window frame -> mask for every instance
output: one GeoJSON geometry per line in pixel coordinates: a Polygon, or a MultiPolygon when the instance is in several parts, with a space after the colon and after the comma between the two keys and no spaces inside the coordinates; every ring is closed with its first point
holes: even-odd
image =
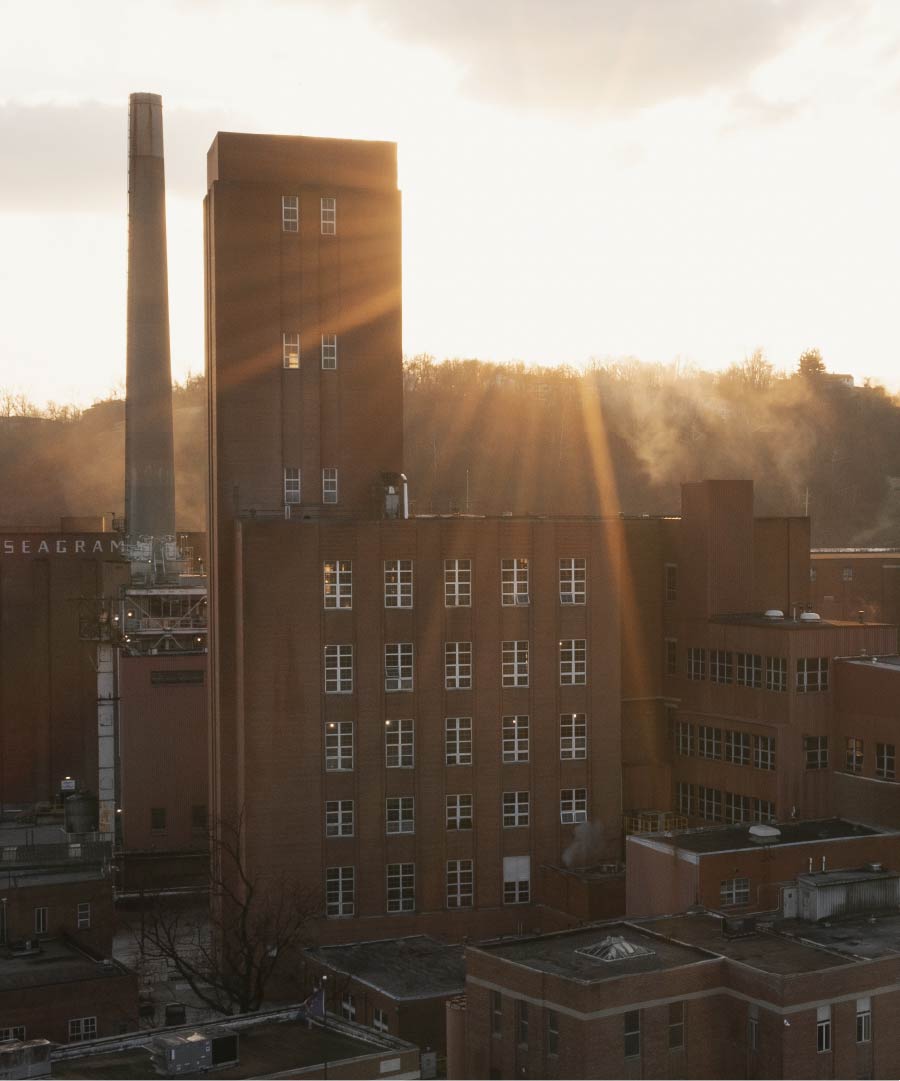
{"type": "Polygon", "coordinates": [[[321,334],[320,355],[321,370],[336,370],[338,366],[338,338],[337,334],[326,334],[321,334]]]}
{"type": "Polygon", "coordinates": [[[445,641],[444,658],[444,681],[446,690],[468,690],[472,688],[473,682],[473,650],[471,641],[445,641]]]}
{"type": "Polygon", "coordinates": [[[386,864],[386,910],[389,914],[415,911],[415,864],[411,862],[399,862],[386,864]]]}
{"type": "Polygon", "coordinates": [[[413,609],[413,559],[393,559],[383,561],[384,591],[384,609],[413,609]]]}
{"type": "Polygon", "coordinates": [[[745,876],[736,876],[720,881],[720,906],[725,907],[742,906],[750,903],[750,878],[745,876]]]}
{"type": "Polygon", "coordinates": [[[415,722],[413,718],[390,718],[385,721],[385,769],[415,769],[415,722]]]}
{"type": "Polygon", "coordinates": [[[467,832],[474,829],[474,795],[470,793],[451,793],[445,795],[445,830],[455,832],[467,832]]]}
{"type": "Polygon", "coordinates": [[[327,643],[324,647],[324,694],[352,694],[354,687],[354,648],[352,643],[327,643]]]}
{"type": "Polygon", "coordinates": [[[473,761],[473,725],[471,716],[445,717],[445,766],[471,766],[473,761]],[[468,749],[464,749],[467,743],[468,749]]]}
{"type": "Polygon", "coordinates": [[[337,505],[339,502],[339,472],[338,467],[322,467],[322,501],[323,505],[337,505]]]}
{"type": "Polygon", "coordinates": [[[530,790],[507,790],[502,792],[501,801],[501,814],[502,828],[507,829],[524,828],[530,826],[530,790]]]}
{"type": "Polygon", "coordinates": [[[282,233],[299,233],[300,210],[299,201],[299,195],[282,195],[282,233]]]}
{"type": "Polygon", "coordinates": [[[353,593],[352,574],[353,560],[339,559],[323,561],[323,586],[324,608],[328,610],[352,610],[353,593]]]}
{"type": "Polygon", "coordinates": [[[559,674],[560,686],[581,686],[586,685],[587,662],[586,653],[587,639],[562,639],[559,644],[559,674]]]}
{"type": "Polygon", "coordinates": [[[285,506],[294,506],[301,505],[302,495],[302,484],[301,471],[299,467],[295,467],[283,466],[283,501],[285,506]]]}
{"type": "Polygon", "coordinates": [[[468,859],[446,860],[445,896],[447,909],[469,909],[473,907],[474,895],[474,860],[468,859]]]}
{"type": "Polygon", "coordinates": [[[96,1015],[83,1016],[83,1017],[68,1019],[68,1042],[71,1043],[83,1042],[94,1039],[98,1036],[98,1024],[96,1015]]]}
{"type": "Polygon", "coordinates": [[[384,693],[407,693],[414,691],[414,676],[415,650],[413,642],[386,642],[384,646],[384,693]]]}
{"type": "Polygon", "coordinates": [[[575,825],[587,821],[587,789],[583,787],[560,789],[560,823],[564,825],[575,825]]]}
{"type": "Polygon", "coordinates": [[[355,751],[354,744],[354,721],[329,721],[325,723],[325,737],[324,744],[326,772],[351,772],[354,768],[355,751]],[[343,764],[349,759],[350,765],[343,764]],[[346,749],[349,744],[349,755],[346,749]]]}
{"type": "Polygon", "coordinates": [[[585,557],[560,557],[559,562],[559,594],[560,604],[566,606],[586,605],[587,561],[585,557]]]}
{"type": "Polygon", "coordinates": [[[473,570],[471,559],[444,559],[444,604],[445,608],[464,607],[471,607],[473,570]]]}
{"type": "Polygon", "coordinates": [[[501,759],[502,763],[528,762],[530,757],[530,714],[511,714],[501,716],[501,759]]]}
{"type": "Polygon", "coordinates": [[[325,800],[325,838],[353,837],[355,832],[355,812],[354,799],[342,800],[325,800]]]}
{"type": "Polygon", "coordinates": [[[300,332],[293,332],[283,331],[282,336],[282,352],[283,368],[286,370],[299,370],[300,366],[300,332]]]}
{"type": "Polygon", "coordinates": [[[320,227],[321,235],[336,235],[336,197],[332,196],[322,196],[320,199],[320,227]]]}
{"type": "Polygon", "coordinates": [[[530,561],[528,557],[517,557],[508,559],[501,559],[501,606],[523,607],[530,605],[530,561]]]}
{"type": "Polygon", "coordinates": [[[325,890],[326,910],[326,917],[330,919],[352,918],[355,914],[355,865],[333,865],[326,868],[325,890]],[[349,899],[345,895],[349,893],[349,899]]]}
{"type": "Polygon", "coordinates": [[[89,930],[92,926],[92,906],[90,901],[76,902],[76,930],[89,930]]]}
{"type": "Polygon", "coordinates": [[[584,760],[588,758],[587,745],[587,722],[585,713],[566,713],[559,715],[560,760],[584,760]]]}
{"type": "Polygon", "coordinates": [[[501,683],[504,688],[527,688],[529,684],[529,664],[530,644],[528,639],[523,640],[503,640],[501,647],[501,683]]]}

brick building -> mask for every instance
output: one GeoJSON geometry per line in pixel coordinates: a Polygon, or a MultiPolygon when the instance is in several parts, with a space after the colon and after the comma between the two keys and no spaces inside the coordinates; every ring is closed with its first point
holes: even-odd
{"type": "Polygon", "coordinates": [[[816,549],[811,552],[810,570],[811,598],[814,609],[827,619],[858,620],[861,612],[864,619],[900,623],[900,549],[816,549]]]}

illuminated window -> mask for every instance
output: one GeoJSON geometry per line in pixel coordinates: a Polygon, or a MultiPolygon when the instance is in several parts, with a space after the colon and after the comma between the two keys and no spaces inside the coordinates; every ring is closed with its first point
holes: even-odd
{"type": "Polygon", "coordinates": [[[282,228],[284,232],[298,232],[299,228],[299,197],[295,195],[282,196],[282,228]]]}
{"type": "Polygon", "coordinates": [[[326,561],[323,565],[324,607],[328,609],[348,609],[352,607],[352,561],[347,560],[326,561]]]}
{"type": "Polygon", "coordinates": [[[289,333],[285,332],[283,335],[283,367],[287,369],[298,369],[300,361],[300,337],[299,333],[289,333]]]}
{"type": "Polygon", "coordinates": [[[848,772],[858,773],[862,771],[864,762],[864,744],[863,740],[855,737],[846,737],[846,768],[848,772]]]}
{"type": "Polygon", "coordinates": [[[322,197],[320,202],[321,204],[321,233],[324,235],[336,235],[336,199],[333,197],[322,197]]]}

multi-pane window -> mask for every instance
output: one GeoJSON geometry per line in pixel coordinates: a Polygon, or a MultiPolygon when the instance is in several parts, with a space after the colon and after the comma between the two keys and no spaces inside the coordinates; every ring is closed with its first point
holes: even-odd
{"type": "Polygon", "coordinates": [[[473,861],[469,859],[447,861],[446,890],[447,907],[452,909],[457,908],[471,908],[473,901],[473,886],[474,882],[473,861]]]}
{"type": "Polygon", "coordinates": [[[407,559],[384,561],[384,602],[385,608],[411,608],[413,604],[413,570],[412,561],[407,559]]]}
{"type": "Polygon", "coordinates": [[[783,657],[773,656],[766,656],[766,690],[773,691],[783,692],[787,690],[787,659],[783,657]]]}
{"type": "Polygon", "coordinates": [[[415,905],[415,865],[411,863],[393,863],[387,865],[386,873],[387,885],[387,913],[414,911],[415,905]]]}
{"type": "Polygon", "coordinates": [[[326,837],[348,837],[354,835],[354,800],[334,800],[326,802],[326,837]]]}
{"type": "Polygon", "coordinates": [[[587,757],[586,716],[582,713],[564,714],[560,716],[560,759],[583,759],[587,757]]]}
{"type": "Polygon", "coordinates": [[[469,689],[472,685],[472,642],[445,642],[445,687],[449,690],[469,689]]]}
{"type": "Polygon", "coordinates": [[[641,1044],[640,1010],[625,1012],[623,1019],[624,1053],[624,1058],[632,1058],[640,1056],[641,1044]]]}
{"type": "Polygon", "coordinates": [[[804,744],[805,764],[807,770],[827,769],[828,765],[828,759],[827,736],[807,736],[803,739],[804,744]]]}
{"type": "Polygon", "coordinates": [[[336,198],[332,197],[322,197],[320,201],[321,231],[322,235],[336,235],[336,198]]]}
{"type": "Polygon", "coordinates": [[[352,560],[334,560],[324,562],[323,569],[324,605],[325,609],[348,609],[352,607],[352,560]]]}
{"type": "Polygon", "coordinates": [[[560,821],[564,824],[573,824],[587,821],[587,794],[585,788],[573,788],[560,790],[560,821]]]}
{"type": "Polygon", "coordinates": [[[470,765],[472,761],[472,717],[447,717],[445,721],[445,757],[446,765],[470,765]]]}
{"type": "Polygon", "coordinates": [[[353,741],[353,721],[341,721],[339,722],[328,722],[325,727],[325,765],[327,771],[347,771],[353,769],[354,752],[353,741]]]}
{"type": "Polygon", "coordinates": [[[774,736],[757,736],[754,736],[754,760],[753,764],[755,769],[771,770],[775,770],[775,755],[776,745],[774,736]]]}
{"type": "Polygon", "coordinates": [[[415,833],[415,819],[414,796],[403,796],[401,797],[387,797],[386,802],[386,834],[415,833]]]}
{"type": "Polygon", "coordinates": [[[385,692],[408,691],[413,690],[413,643],[386,643],[385,648],[385,692]]]}
{"type": "Polygon", "coordinates": [[[736,657],[736,682],[740,685],[760,689],[762,685],[762,655],[742,652],[737,652],[736,657]]]}
{"type": "Polygon", "coordinates": [[[300,362],[300,336],[298,332],[283,332],[283,367],[286,369],[298,369],[300,362]]]}
{"type": "Polygon", "coordinates": [[[374,1030],[383,1034],[389,1032],[389,1025],[387,1012],[378,1007],[373,1007],[373,1017],[372,1026],[374,1030]]]}
{"type": "Polygon", "coordinates": [[[750,797],[728,792],[724,792],[724,821],[729,824],[735,824],[750,820],[751,814],[751,802],[750,797]]]}
{"type": "Polygon", "coordinates": [[[720,904],[725,905],[737,905],[750,903],[750,880],[745,877],[737,877],[724,880],[720,883],[720,904]]]}
{"type": "Polygon", "coordinates": [[[689,647],[687,650],[687,675],[690,680],[702,680],[706,678],[706,649],[698,647],[689,647]]]}
{"type": "Polygon", "coordinates": [[[352,993],[348,992],[343,992],[341,998],[341,1016],[346,1020],[351,1021],[355,1021],[356,1017],[356,1008],[355,999],[352,993]]]}
{"type": "Polygon", "coordinates": [[[9,1026],[0,1028],[0,1043],[12,1040],[26,1041],[26,1026],[9,1026]]]}
{"type": "Polygon", "coordinates": [[[490,1004],[491,1016],[490,1020],[491,1024],[491,1033],[494,1037],[502,1035],[503,1012],[502,995],[500,991],[492,990],[491,993],[490,1004]]]}
{"type": "Polygon", "coordinates": [[[775,820],[775,805],[773,801],[766,800],[754,797],[753,802],[753,815],[754,821],[761,823],[767,823],[775,820]]]}
{"type": "Polygon", "coordinates": [[[338,503],[339,499],[339,476],[337,467],[324,467],[322,470],[322,503],[333,505],[338,503]]]}
{"type": "Polygon", "coordinates": [[[529,1034],[529,1020],[528,1003],[523,1000],[516,1000],[516,1043],[522,1046],[527,1046],[529,1034]]]}
{"type": "Polygon", "coordinates": [[[815,566],[810,566],[809,571],[809,578],[810,582],[816,582],[817,578],[817,570],[815,566]]]}
{"type": "Polygon", "coordinates": [[[76,908],[76,923],[77,929],[90,929],[92,920],[91,917],[91,902],[78,902],[76,908]]]}
{"type": "Polygon", "coordinates": [[[33,923],[34,934],[43,934],[47,933],[48,925],[48,908],[45,906],[39,906],[34,908],[33,913],[34,918],[33,923]]]}
{"type": "Polygon", "coordinates": [[[80,1042],[96,1038],[98,1030],[96,1015],[78,1018],[68,1020],[68,1038],[69,1042],[80,1042]]]}
{"type": "Polygon", "coordinates": [[[385,722],[385,762],[387,768],[412,768],[414,764],[414,719],[392,719],[385,722]]]}
{"type": "Polygon", "coordinates": [[[284,195],[282,198],[282,228],[284,232],[298,232],[299,228],[299,197],[296,195],[284,195]]]}
{"type": "Polygon", "coordinates": [[[798,658],[796,673],[796,690],[801,693],[807,692],[824,691],[828,690],[828,666],[829,662],[827,656],[818,658],[798,658]]]}
{"type": "Polygon", "coordinates": [[[716,649],[710,651],[709,679],[713,682],[730,684],[733,680],[733,672],[732,655],[730,651],[716,649]]]}
{"type": "Polygon", "coordinates": [[[666,638],[664,644],[665,674],[671,676],[678,675],[677,644],[677,640],[673,638],[666,638]]]}
{"type": "Polygon", "coordinates": [[[664,591],[665,601],[669,603],[673,602],[677,600],[677,565],[672,563],[665,564],[665,587],[664,591]]]}
{"type": "Polygon", "coordinates": [[[722,821],[722,791],[702,785],[698,785],[697,794],[697,800],[698,816],[710,821],[722,821]]]}
{"type": "Polygon", "coordinates": [[[446,796],[446,829],[451,830],[469,830],[473,828],[473,796],[469,794],[453,794],[446,796]]]}
{"type": "Polygon", "coordinates": [[[559,660],[561,685],[582,685],[586,683],[586,640],[581,639],[561,640],[560,645],[560,653],[559,660]]]}
{"type": "Polygon", "coordinates": [[[846,737],[846,768],[848,772],[858,773],[862,771],[864,763],[864,741],[856,737],[846,737]]]}
{"type": "Polygon", "coordinates": [[[559,1055],[559,1020],[558,1015],[555,1011],[547,1009],[545,1012],[546,1024],[546,1032],[545,1045],[548,1056],[555,1057],[559,1055]]]}
{"type": "Polygon", "coordinates": [[[876,776],[886,780],[895,780],[895,745],[891,743],[876,743],[876,776]]]}
{"type": "Polygon", "coordinates": [[[283,497],[285,505],[296,505],[301,503],[301,473],[299,468],[295,467],[284,467],[283,472],[283,497]]]}
{"type": "Polygon", "coordinates": [[[353,692],[353,644],[330,644],[325,646],[325,693],[347,694],[353,692]]]}
{"type": "Polygon", "coordinates": [[[842,570],[842,581],[852,581],[853,579],[854,572],[852,567],[843,567],[842,570]]]}
{"type": "Polygon", "coordinates": [[[351,866],[336,866],[326,868],[326,915],[331,918],[353,916],[355,912],[355,868],[351,866]]]}
{"type": "Polygon", "coordinates": [[[502,686],[507,687],[528,687],[528,672],[529,644],[527,640],[517,640],[515,641],[503,641],[502,646],[502,686]]]}
{"type": "Polygon", "coordinates": [[[688,782],[679,781],[677,784],[677,805],[679,814],[689,816],[693,814],[693,796],[692,785],[688,782]]]}
{"type": "Polygon", "coordinates": [[[530,800],[528,791],[512,791],[502,793],[502,810],[503,824],[504,828],[524,827],[529,825],[529,816],[530,800]]]}
{"type": "Polygon", "coordinates": [[[337,334],[321,334],[321,366],[323,370],[335,370],[337,367],[337,334]]]}
{"type": "Polygon", "coordinates": [[[529,588],[529,560],[524,559],[505,559],[501,561],[501,601],[504,606],[521,605],[526,605],[530,603],[529,588]]]}
{"type": "Polygon", "coordinates": [[[501,734],[502,738],[502,762],[528,762],[529,754],[529,717],[525,715],[509,715],[502,718],[501,734]]]}
{"type": "Polygon", "coordinates": [[[820,1053],[830,1052],[832,1045],[831,1020],[831,1009],[830,1005],[826,1005],[817,1007],[817,1052],[820,1053]]]}
{"type": "Polygon", "coordinates": [[[668,1020],[668,1046],[670,1050],[684,1047],[684,1001],[678,1001],[669,1003],[668,1020]]]}
{"type": "Polygon", "coordinates": [[[697,744],[699,757],[714,759],[722,759],[722,730],[711,726],[701,725],[697,728],[698,734],[697,744]]]}
{"type": "Polygon", "coordinates": [[[871,1041],[872,1037],[872,1032],[871,1001],[870,996],[856,1000],[856,1041],[859,1043],[867,1043],[871,1041]]]}
{"type": "Polygon", "coordinates": [[[725,761],[738,765],[749,766],[751,753],[751,734],[726,729],[725,736],[725,761]]]}
{"type": "Polygon", "coordinates": [[[528,903],[530,899],[530,856],[508,856],[503,858],[503,898],[504,904],[517,904],[528,903]]]}
{"type": "Polygon", "coordinates": [[[472,572],[471,560],[467,559],[445,559],[444,564],[444,591],[446,607],[471,607],[472,572]]]}
{"type": "Polygon", "coordinates": [[[559,583],[560,603],[564,605],[585,605],[586,593],[586,559],[577,558],[560,558],[559,563],[559,583]]]}
{"type": "Polygon", "coordinates": [[[678,754],[682,756],[690,756],[693,752],[693,726],[689,722],[683,721],[678,721],[676,728],[676,742],[678,754]]]}

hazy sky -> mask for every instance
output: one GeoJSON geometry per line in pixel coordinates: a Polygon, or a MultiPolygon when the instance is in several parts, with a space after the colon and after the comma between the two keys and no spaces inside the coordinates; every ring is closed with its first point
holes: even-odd
{"type": "Polygon", "coordinates": [[[310,0],[140,2],[0,0],[0,385],[45,400],[89,402],[125,379],[127,97],[134,90],[163,94],[167,165],[170,299],[174,375],[203,369],[202,220],[206,151],[217,129],[397,140],[404,202],[404,351],[582,365],[588,358],[627,355],[720,368],[761,346],[778,367],[792,367],[805,347],[819,346],[829,367],[900,388],[900,3],[890,0],[310,0]]]}

